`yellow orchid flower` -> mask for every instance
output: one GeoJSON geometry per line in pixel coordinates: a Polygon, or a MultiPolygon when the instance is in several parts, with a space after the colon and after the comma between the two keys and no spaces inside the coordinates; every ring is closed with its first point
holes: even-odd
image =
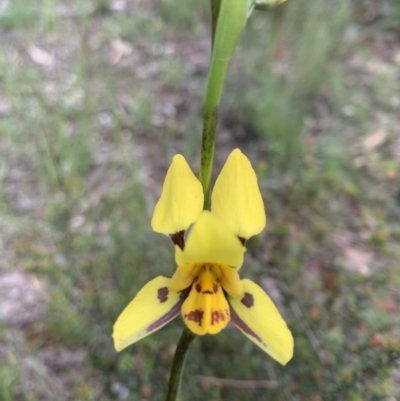
{"type": "Polygon", "coordinates": [[[203,211],[203,193],[201,185],[182,156],[175,155],[165,180],[162,193],[153,213],[152,226],[154,231],[170,236],[175,246],[175,259],[178,267],[172,278],[159,276],[145,285],[117,319],[113,334],[115,349],[119,351],[161,328],[181,313],[185,323],[191,331],[198,335],[217,334],[231,321],[251,340],[277,361],[284,365],[293,357],[293,338],[285,322],[269,297],[258,285],[249,280],[241,280],[238,272],[242,265],[245,249],[244,244],[248,238],[261,232],[266,224],[264,206],[255,173],[248,159],[236,148],[228,158],[216,182],[212,195],[211,211],[203,211]],[[185,237],[185,233],[192,224],[190,231],[185,237]]]}

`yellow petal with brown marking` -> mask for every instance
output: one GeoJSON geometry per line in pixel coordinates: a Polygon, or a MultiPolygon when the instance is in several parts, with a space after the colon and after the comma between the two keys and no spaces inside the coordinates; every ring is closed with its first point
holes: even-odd
{"type": "Polygon", "coordinates": [[[260,286],[249,280],[242,280],[244,292],[242,296],[234,298],[228,297],[231,307],[231,317],[232,321],[245,335],[273,358],[284,366],[293,356],[293,337],[285,322],[272,301],[260,286]]]}
{"type": "Polygon", "coordinates": [[[159,276],[146,284],[138,293],[128,306],[124,310],[118,318],[114,326],[113,336],[115,349],[119,351],[156,331],[164,326],[178,315],[181,309],[182,300],[180,295],[169,290],[169,283],[170,279],[163,276],[159,276]]]}
{"type": "Polygon", "coordinates": [[[169,235],[185,230],[198,219],[202,211],[204,197],[202,187],[199,181],[193,173],[182,155],[178,154],[174,157],[165,179],[161,196],[155,208],[151,223],[152,229],[156,232],[169,235]]]}

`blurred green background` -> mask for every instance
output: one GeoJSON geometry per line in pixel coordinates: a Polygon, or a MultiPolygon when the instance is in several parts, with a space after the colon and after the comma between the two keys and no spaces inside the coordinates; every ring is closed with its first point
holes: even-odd
{"type": "MultiPolygon", "coordinates": [[[[117,355],[111,344],[112,325],[123,308],[146,281],[160,274],[171,275],[175,268],[170,240],[151,232],[149,221],[172,155],[182,152],[197,173],[200,150],[202,103],[210,50],[208,0],[106,0],[84,1],[38,0],[0,0],[0,361],[0,401],[163,400],[174,350],[183,326],[181,318],[117,355]]],[[[184,376],[181,400],[392,401],[400,400],[400,120],[400,2],[396,0],[290,0],[279,7],[254,13],[242,35],[229,72],[222,101],[215,167],[217,174],[230,151],[237,146],[250,158],[257,172],[269,219],[267,230],[249,242],[242,276],[258,281],[275,301],[295,336],[295,357],[285,368],[278,365],[231,326],[218,335],[199,338],[192,345],[184,376]]]]}

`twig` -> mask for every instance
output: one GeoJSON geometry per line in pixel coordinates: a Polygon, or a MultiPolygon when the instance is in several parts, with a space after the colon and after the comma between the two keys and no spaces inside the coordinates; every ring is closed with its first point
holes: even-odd
{"type": "Polygon", "coordinates": [[[196,379],[205,384],[212,384],[223,387],[240,388],[274,388],[278,387],[278,383],[276,381],[266,380],[242,380],[226,379],[215,377],[196,375],[196,379]]]}
{"type": "Polygon", "coordinates": [[[291,302],[290,307],[292,311],[306,335],[310,342],[314,350],[320,361],[324,366],[329,365],[329,360],[325,352],[322,348],[316,336],[309,325],[306,319],[299,306],[295,302],[291,302]]]}
{"type": "MultiPolygon", "coordinates": [[[[281,386],[276,386],[278,387],[278,391],[280,398],[278,399],[283,399],[283,396],[286,401],[293,401],[293,396],[290,390],[287,386],[281,386]]],[[[272,364],[270,363],[266,363],[265,367],[270,378],[271,378],[279,384],[279,382],[274,368],[272,364]]]]}

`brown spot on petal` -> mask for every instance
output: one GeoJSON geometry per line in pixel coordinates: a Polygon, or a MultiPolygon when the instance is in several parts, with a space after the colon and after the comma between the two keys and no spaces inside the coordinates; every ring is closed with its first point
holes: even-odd
{"type": "Polygon", "coordinates": [[[166,302],[168,299],[169,289],[166,287],[165,287],[158,289],[157,299],[158,298],[160,302],[161,303],[166,302]]]}
{"type": "Polygon", "coordinates": [[[241,303],[248,308],[251,308],[254,304],[254,297],[253,295],[249,293],[245,293],[243,298],[241,299],[241,303]]]}
{"type": "Polygon", "coordinates": [[[218,286],[215,282],[213,285],[213,292],[216,293],[218,292],[218,286]]]}
{"type": "Polygon", "coordinates": [[[185,243],[184,236],[185,231],[183,230],[169,235],[174,245],[178,245],[181,250],[185,249],[184,248],[185,243]]]}
{"type": "Polygon", "coordinates": [[[197,310],[192,311],[189,313],[184,315],[185,318],[196,323],[198,323],[199,326],[202,326],[202,322],[204,314],[204,311],[199,309],[195,309],[197,310]]]}
{"type": "Polygon", "coordinates": [[[201,293],[202,289],[201,285],[200,283],[196,283],[195,288],[198,293],[201,293]]]}
{"type": "Polygon", "coordinates": [[[247,239],[239,236],[238,237],[238,238],[243,246],[245,245],[246,240],[247,239]]]}
{"type": "Polygon", "coordinates": [[[211,325],[217,324],[221,321],[225,321],[228,317],[229,319],[229,314],[227,310],[225,310],[225,314],[222,310],[213,310],[211,316],[211,325]]]}

